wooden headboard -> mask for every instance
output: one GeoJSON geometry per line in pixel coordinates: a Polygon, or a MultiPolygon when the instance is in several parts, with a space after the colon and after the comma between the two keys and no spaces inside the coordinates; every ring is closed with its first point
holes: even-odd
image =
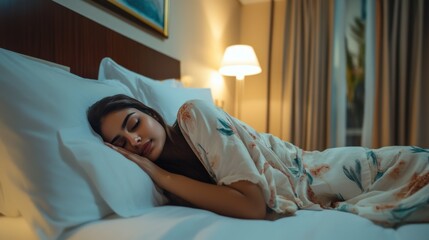
{"type": "Polygon", "coordinates": [[[179,61],[119,34],[50,0],[2,0],[0,4],[0,47],[10,50],[70,67],[72,73],[83,77],[97,79],[99,64],[102,58],[109,57],[129,69],[155,79],[180,78],[180,65],[179,61]]]}

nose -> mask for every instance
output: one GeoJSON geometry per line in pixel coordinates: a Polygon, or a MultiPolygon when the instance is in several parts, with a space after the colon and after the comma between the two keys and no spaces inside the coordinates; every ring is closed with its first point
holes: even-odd
{"type": "Polygon", "coordinates": [[[131,134],[127,136],[127,139],[131,146],[137,146],[140,142],[141,144],[141,137],[138,136],[133,134],[132,136],[131,134]]]}

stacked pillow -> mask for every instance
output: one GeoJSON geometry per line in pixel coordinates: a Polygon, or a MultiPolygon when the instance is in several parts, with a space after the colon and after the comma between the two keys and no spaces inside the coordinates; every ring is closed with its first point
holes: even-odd
{"type": "Polygon", "coordinates": [[[89,134],[91,133],[85,114],[87,107],[100,98],[105,96],[119,93],[130,94],[126,87],[117,83],[108,84],[81,78],[63,70],[31,60],[9,51],[0,48],[0,127],[1,131],[0,140],[0,178],[3,194],[4,204],[1,210],[4,214],[11,215],[20,214],[31,224],[42,239],[54,239],[66,228],[98,219],[112,212],[111,208],[95,189],[94,184],[90,182],[79,164],[60,146],[58,129],[76,126],[84,126],[89,134]]]}
{"type": "MultiPolygon", "coordinates": [[[[125,94],[145,101],[164,115],[169,123],[173,122],[178,108],[176,100],[182,102],[193,97],[189,90],[177,87],[177,82],[171,80],[163,84],[149,84],[153,80],[148,79],[143,85],[139,83],[145,77],[138,75],[125,75],[116,80],[97,81],[80,77],[63,70],[24,57],[16,53],[0,48],[0,213],[9,216],[23,216],[42,239],[56,239],[67,229],[92,221],[100,219],[107,215],[114,213],[126,217],[139,215],[149,208],[165,203],[165,199],[148,176],[138,166],[104,145],[100,137],[93,133],[86,119],[86,111],[89,106],[103,97],[118,94],[125,94]],[[171,97],[178,88],[181,95],[171,97]],[[163,89],[170,92],[162,93],[163,89]]],[[[204,92],[204,98],[211,102],[210,91],[194,89],[197,96],[204,92]]],[[[104,61],[101,65],[106,78],[114,71],[106,70],[104,61]]],[[[128,74],[133,73],[113,63],[112,66],[120,68],[128,74]]]]}
{"type": "Polygon", "coordinates": [[[120,65],[110,58],[104,58],[100,63],[98,80],[108,80],[122,83],[130,90],[134,97],[154,109],[163,116],[167,123],[171,125],[176,121],[178,109],[187,101],[193,99],[201,99],[213,103],[211,92],[209,88],[184,88],[174,80],[160,81],[156,81],[131,71],[120,65]]]}

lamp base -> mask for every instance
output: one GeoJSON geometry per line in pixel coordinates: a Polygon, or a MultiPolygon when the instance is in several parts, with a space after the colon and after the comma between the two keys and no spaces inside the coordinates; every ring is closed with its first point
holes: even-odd
{"type": "Polygon", "coordinates": [[[235,91],[235,115],[237,119],[241,119],[242,105],[242,100],[244,96],[244,75],[240,80],[237,76],[236,82],[235,91]]]}

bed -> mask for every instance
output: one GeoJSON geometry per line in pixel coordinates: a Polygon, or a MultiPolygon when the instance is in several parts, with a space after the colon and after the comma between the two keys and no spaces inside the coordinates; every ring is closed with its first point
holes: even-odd
{"type": "Polygon", "coordinates": [[[136,97],[158,110],[170,124],[179,105],[188,99],[198,98],[211,101],[210,90],[184,88],[176,79],[180,78],[180,62],[176,60],[109,30],[49,0],[36,0],[30,1],[7,1],[0,8],[0,29],[2,33],[0,40],[0,211],[0,239],[62,239],[67,240],[90,239],[417,239],[426,239],[429,234],[429,224],[408,224],[393,228],[385,228],[357,215],[331,210],[320,211],[300,210],[295,215],[274,220],[243,220],[224,217],[204,210],[166,205],[166,199],[146,174],[114,151],[104,146],[87,124],[84,111],[90,104],[104,96],[120,93],[136,97]]]}

